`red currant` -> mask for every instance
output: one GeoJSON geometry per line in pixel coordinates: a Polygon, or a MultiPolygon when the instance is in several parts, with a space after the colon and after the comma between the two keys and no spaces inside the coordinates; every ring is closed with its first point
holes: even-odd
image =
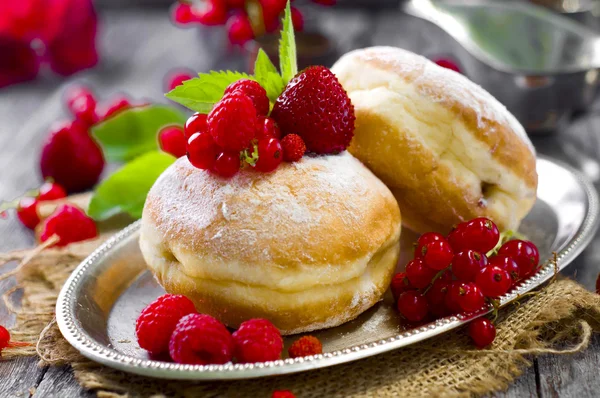
{"type": "Polygon", "coordinates": [[[179,24],[187,24],[193,22],[195,18],[191,5],[187,3],[178,3],[180,2],[174,4],[171,15],[173,21],[179,24]]]}
{"type": "Polygon", "coordinates": [[[196,21],[204,25],[208,26],[223,25],[227,20],[227,10],[226,6],[222,0],[206,0],[201,3],[201,9],[196,9],[192,8],[193,13],[196,21]]]}
{"type": "Polygon", "coordinates": [[[66,94],[66,100],[69,109],[76,118],[82,121],[87,125],[90,126],[96,123],[98,119],[96,113],[96,101],[92,92],[87,87],[73,87],[68,90],[66,94]]]}
{"type": "Polygon", "coordinates": [[[456,253],[468,250],[470,249],[464,245],[464,240],[462,236],[465,224],[467,223],[460,223],[459,225],[452,229],[447,238],[447,239],[451,246],[454,252],[456,253]]]}
{"type": "Polygon", "coordinates": [[[63,187],[56,183],[52,182],[45,182],[40,188],[38,198],[39,201],[48,201],[60,199],[66,198],[67,194],[63,187]]]}
{"type": "Polygon", "coordinates": [[[476,283],[485,297],[498,297],[504,295],[510,288],[512,284],[512,279],[508,271],[502,268],[495,266],[487,266],[479,272],[476,278],[476,283]]]}
{"type": "Polygon", "coordinates": [[[238,45],[242,45],[254,38],[254,32],[250,21],[247,15],[243,14],[237,14],[230,17],[228,24],[228,37],[231,44],[238,45]]]}
{"type": "Polygon", "coordinates": [[[428,302],[430,311],[436,316],[441,317],[446,315],[450,312],[446,307],[446,297],[450,283],[450,282],[439,279],[437,279],[430,288],[425,295],[428,302]]]}
{"type": "Polygon", "coordinates": [[[461,295],[463,294],[467,287],[465,282],[458,281],[454,281],[449,284],[447,292],[445,298],[445,305],[448,310],[452,313],[458,313],[463,311],[459,303],[461,295]]]}
{"type": "Polygon", "coordinates": [[[484,254],[471,250],[465,250],[453,256],[452,263],[452,271],[459,280],[470,282],[474,281],[479,271],[488,264],[487,258],[484,254]]]}
{"type": "Polygon", "coordinates": [[[505,269],[510,275],[513,282],[512,285],[514,285],[519,279],[519,269],[518,265],[512,258],[505,256],[494,256],[489,259],[489,266],[496,266],[500,268],[505,269]]]}
{"type": "Polygon", "coordinates": [[[519,267],[519,278],[525,278],[534,272],[539,262],[539,253],[536,247],[531,242],[520,240],[512,240],[503,244],[498,253],[499,256],[507,256],[512,258],[516,262],[519,267]]]}
{"type": "Polygon", "coordinates": [[[412,286],[419,289],[424,288],[430,284],[433,278],[436,275],[436,271],[426,266],[423,260],[417,258],[409,262],[406,267],[406,275],[412,286]]]}
{"type": "Polygon", "coordinates": [[[459,73],[461,73],[461,71],[458,65],[453,60],[442,58],[438,58],[440,59],[435,59],[434,62],[438,65],[447,69],[449,69],[459,73]]]}
{"type": "Polygon", "coordinates": [[[187,157],[191,164],[197,168],[207,170],[212,169],[215,163],[216,158],[220,153],[220,149],[215,143],[210,133],[203,131],[202,132],[193,134],[188,140],[187,149],[187,157]]]}
{"type": "Polygon", "coordinates": [[[281,139],[281,131],[278,126],[276,122],[271,118],[267,117],[259,117],[259,124],[257,129],[256,138],[260,140],[264,138],[274,138],[281,139]]]}
{"type": "Polygon", "coordinates": [[[123,96],[118,96],[109,102],[109,103],[104,110],[100,112],[99,119],[103,121],[124,110],[129,109],[133,106],[132,105],[127,97],[123,96]]]}
{"type": "Polygon", "coordinates": [[[445,240],[445,237],[441,234],[434,232],[427,232],[420,236],[415,244],[414,257],[419,258],[423,257],[423,249],[427,244],[432,242],[445,240]]]}
{"type": "Polygon", "coordinates": [[[484,306],[485,302],[485,298],[480,288],[475,283],[469,282],[471,283],[467,283],[460,289],[459,294],[458,302],[462,310],[466,312],[472,312],[476,311],[480,309],[484,306]]]}
{"type": "Polygon", "coordinates": [[[82,210],[75,206],[68,204],[63,204],[57,208],[55,212],[43,222],[41,226],[40,241],[44,242],[55,235],[60,239],[55,245],[62,247],[72,243],[94,238],[98,236],[97,228],[95,222],[89,217],[82,210]]]}
{"type": "Polygon", "coordinates": [[[201,132],[207,131],[207,114],[196,113],[187,120],[184,128],[184,132],[186,139],[190,140],[189,139],[193,134],[201,132]]]}
{"type": "Polygon", "coordinates": [[[474,343],[478,348],[482,348],[491,344],[494,340],[496,336],[496,328],[490,320],[486,318],[478,318],[469,323],[468,333],[474,343]]]}
{"type": "Polygon", "coordinates": [[[181,85],[186,81],[191,79],[195,76],[192,73],[183,71],[177,71],[174,73],[170,73],[167,77],[167,91],[170,91],[181,85]]]}
{"type": "Polygon", "coordinates": [[[255,169],[262,172],[270,172],[276,169],[283,160],[283,154],[281,145],[279,140],[275,138],[270,138],[266,139],[258,140],[257,151],[258,149],[258,159],[255,165],[255,169]]]}
{"type": "Polygon", "coordinates": [[[423,249],[423,258],[424,262],[428,267],[438,271],[448,267],[452,260],[453,256],[453,252],[451,247],[449,243],[445,240],[429,242],[423,249]]]}
{"type": "Polygon", "coordinates": [[[240,158],[238,153],[226,152],[221,152],[217,157],[214,163],[212,170],[220,176],[225,178],[229,178],[233,176],[239,171],[240,167],[240,158]]]}
{"type": "Polygon", "coordinates": [[[37,210],[38,200],[34,198],[30,197],[23,197],[19,202],[17,208],[17,215],[19,219],[23,225],[30,229],[34,229],[40,222],[40,218],[37,210]]]}
{"type": "Polygon", "coordinates": [[[420,322],[428,315],[428,306],[427,301],[421,293],[411,290],[402,293],[398,298],[397,307],[400,313],[410,322],[420,322]]]}
{"type": "Polygon", "coordinates": [[[291,17],[293,26],[295,31],[299,32],[303,31],[304,25],[304,18],[301,12],[295,7],[291,7],[291,17]]]}
{"type": "Polygon", "coordinates": [[[225,0],[226,5],[229,9],[244,8],[245,4],[245,0],[225,0]]]}
{"type": "Polygon", "coordinates": [[[186,155],[186,141],[184,135],[183,129],[177,126],[169,126],[160,130],[158,137],[160,147],[163,151],[172,155],[178,158],[186,155]]]}
{"type": "Polygon", "coordinates": [[[414,289],[411,285],[407,277],[405,272],[399,272],[393,276],[390,287],[395,302],[396,301],[402,292],[414,289]]]}
{"type": "Polygon", "coordinates": [[[9,332],[5,327],[0,325],[0,352],[4,347],[5,349],[8,345],[10,341],[10,334],[9,332]]]}
{"type": "Polygon", "coordinates": [[[481,253],[486,253],[494,248],[499,240],[500,234],[496,225],[490,220],[486,218],[476,218],[461,226],[461,234],[460,238],[462,241],[461,246],[477,251],[481,253]]]}

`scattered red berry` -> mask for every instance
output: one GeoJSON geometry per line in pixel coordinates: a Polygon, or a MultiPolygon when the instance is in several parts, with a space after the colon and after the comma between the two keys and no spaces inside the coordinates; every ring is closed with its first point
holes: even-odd
{"type": "Polygon", "coordinates": [[[272,323],[265,319],[252,319],[242,323],[237,331],[233,333],[233,339],[235,346],[235,356],[239,362],[244,363],[263,362],[276,360],[280,358],[283,347],[283,342],[280,332],[272,323]]]}
{"type": "Polygon", "coordinates": [[[489,266],[496,266],[500,268],[505,269],[510,275],[514,285],[519,279],[519,269],[518,265],[512,258],[504,256],[494,256],[489,259],[489,266]]]}
{"type": "Polygon", "coordinates": [[[229,178],[235,175],[239,171],[240,167],[240,158],[238,153],[222,152],[216,158],[212,169],[216,174],[224,178],[229,178]]]}
{"type": "Polygon", "coordinates": [[[182,3],[178,2],[174,4],[171,14],[173,21],[179,24],[185,25],[195,21],[195,16],[191,5],[187,3],[182,3]]]}
{"type": "Polygon", "coordinates": [[[228,23],[228,38],[231,44],[236,45],[242,45],[254,38],[254,32],[250,20],[247,15],[241,13],[231,16],[228,23]]]}
{"type": "Polygon", "coordinates": [[[259,121],[256,134],[256,138],[259,140],[265,138],[274,138],[281,139],[281,132],[276,122],[272,118],[259,116],[259,121]]]}
{"type": "Polygon", "coordinates": [[[71,112],[75,117],[83,122],[88,126],[90,126],[97,122],[98,118],[96,114],[96,101],[92,92],[88,88],[81,86],[76,87],[72,87],[68,89],[65,96],[68,107],[71,112]]]}
{"type": "Polygon", "coordinates": [[[295,134],[288,134],[282,139],[281,143],[283,151],[283,160],[290,162],[294,162],[300,160],[306,152],[306,146],[304,142],[300,136],[295,134]]]}
{"type": "Polygon", "coordinates": [[[477,318],[469,324],[468,332],[474,343],[478,348],[483,348],[491,344],[494,340],[496,336],[496,328],[490,320],[486,318],[477,318]]]}
{"type": "Polygon", "coordinates": [[[86,131],[82,131],[80,126],[76,123],[64,124],[52,130],[43,146],[40,162],[41,171],[44,179],[52,179],[63,187],[69,192],[80,192],[93,187],[97,182],[104,167],[105,163],[102,151],[86,131]]]}
{"type": "Polygon", "coordinates": [[[167,82],[166,86],[168,91],[170,91],[181,85],[186,81],[191,79],[195,76],[192,73],[183,71],[179,71],[174,73],[170,73],[167,77],[167,82]]]}
{"type": "Polygon", "coordinates": [[[247,95],[252,101],[256,109],[257,115],[266,116],[269,112],[270,103],[265,89],[257,82],[249,79],[241,79],[229,85],[223,94],[228,94],[238,90],[247,95]]]}
{"type": "Polygon", "coordinates": [[[139,346],[144,349],[154,354],[158,354],[169,350],[169,340],[177,324],[182,317],[196,312],[194,305],[187,297],[180,295],[166,294],[161,296],[144,308],[137,319],[136,324],[136,334],[139,346]]]}
{"type": "Polygon", "coordinates": [[[488,263],[487,257],[483,254],[472,250],[467,250],[454,255],[452,262],[452,271],[459,280],[470,282],[474,281],[479,271],[487,265],[488,263]]]}
{"type": "Polygon", "coordinates": [[[405,272],[399,272],[393,276],[390,287],[395,302],[396,300],[397,302],[399,295],[405,291],[415,289],[410,283],[407,277],[405,272]]]}
{"type": "Polygon", "coordinates": [[[49,201],[66,198],[67,194],[63,187],[56,183],[52,182],[45,182],[40,188],[38,198],[39,201],[49,201]]]}
{"type": "Polygon", "coordinates": [[[400,313],[410,322],[419,322],[425,319],[428,313],[428,304],[426,298],[419,292],[413,290],[404,292],[400,295],[397,303],[397,307],[400,313]]]}
{"type": "Polygon", "coordinates": [[[424,254],[423,250],[426,245],[431,242],[445,240],[445,238],[442,234],[434,232],[428,232],[421,235],[415,244],[414,257],[417,258],[422,258],[424,254]]]}
{"type": "Polygon", "coordinates": [[[508,271],[502,268],[495,266],[488,266],[482,269],[481,269],[476,278],[476,283],[485,297],[498,297],[507,293],[512,284],[512,279],[508,271]]]}
{"type": "Polygon", "coordinates": [[[313,336],[307,335],[309,336],[304,336],[297,340],[289,347],[288,352],[289,357],[294,358],[298,357],[302,357],[320,354],[322,353],[322,345],[319,339],[313,336]]]}
{"type": "Polygon", "coordinates": [[[98,234],[95,222],[90,218],[80,209],[75,206],[68,204],[63,204],[57,208],[55,212],[42,223],[42,231],[39,239],[44,242],[54,235],[58,236],[59,240],[55,246],[65,246],[71,243],[77,242],[97,237],[98,234]]]}
{"type": "Polygon", "coordinates": [[[29,197],[25,197],[19,200],[16,212],[18,218],[23,225],[30,229],[35,229],[40,222],[40,218],[38,213],[37,208],[39,201],[35,198],[29,197]]]}
{"type": "Polygon", "coordinates": [[[172,359],[177,363],[206,365],[207,364],[223,364],[232,360],[234,348],[233,340],[230,333],[224,325],[214,318],[205,314],[200,314],[192,313],[180,319],[175,328],[170,338],[169,345],[169,352],[172,359]]]}
{"type": "Polygon", "coordinates": [[[8,346],[8,345],[10,341],[10,334],[8,330],[3,326],[0,325],[0,351],[8,346]]]}
{"type": "Polygon", "coordinates": [[[451,247],[449,243],[445,240],[441,240],[428,243],[423,249],[423,260],[426,266],[430,268],[438,271],[448,267],[452,260],[454,255],[451,247]]]}
{"type": "Polygon", "coordinates": [[[536,269],[539,262],[539,253],[536,247],[531,242],[520,240],[512,240],[503,244],[498,253],[499,256],[507,256],[512,258],[516,262],[519,267],[519,277],[524,278],[533,273],[536,269]]]}
{"type": "Polygon", "coordinates": [[[178,158],[186,155],[186,142],[183,130],[181,127],[175,126],[169,126],[160,130],[158,136],[159,143],[160,147],[163,151],[172,155],[178,158]]]}
{"type": "Polygon", "coordinates": [[[291,17],[293,26],[295,31],[301,32],[304,28],[304,18],[300,10],[299,10],[295,7],[291,7],[291,17]]]}
{"type": "Polygon", "coordinates": [[[461,73],[461,70],[457,64],[457,63],[452,60],[443,58],[440,58],[433,60],[436,64],[442,67],[452,70],[456,72],[461,73]]]}
{"type": "Polygon", "coordinates": [[[486,218],[476,218],[460,226],[461,230],[461,237],[462,241],[461,246],[477,251],[484,254],[493,249],[499,241],[500,234],[496,225],[490,220],[486,218]]]}
{"type": "Polygon", "coordinates": [[[214,107],[207,117],[208,128],[216,144],[226,150],[236,152],[240,152],[249,146],[251,141],[255,137],[256,127],[258,122],[256,110],[252,101],[247,95],[240,91],[235,91],[225,95],[214,107]]]}
{"type": "Polygon", "coordinates": [[[133,106],[132,105],[127,97],[123,96],[117,96],[109,102],[105,109],[99,113],[99,120],[105,120],[115,115],[124,110],[129,109],[133,106]]]}
{"type": "Polygon", "coordinates": [[[296,398],[296,397],[291,391],[287,390],[279,390],[273,392],[271,398],[296,398]]]}
{"type": "Polygon", "coordinates": [[[284,91],[277,99],[271,115],[276,121],[284,134],[297,134],[303,139],[308,150],[320,154],[326,154],[339,153],[347,148],[353,136],[355,119],[354,108],[347,94],[333,73],[324,66],[313,66],[306,69],[293,78],[284,91]]]}
{"type": "Polygon", "coordinates": [[[220,153],[220,148],[215,144],[211,135],[206,130],[199,133],[195,133],[189,138],[187,146],[187,156],[191,164],[197,168],[207,170],[212,169],[215,163],[217,157],[220,153]]]}
{"type": "Polygon", "coordinates": [[[425,295],[429,306],[429,309],[434,315],[439,317],[447,315],[449,311],[446,307],[446,297],[449,288],[450,282],[440,279],[436,279],[431,287],[425,295]]]}
{"type": "Polygon", "coordinates": [[[187,120],[184,128],[185,138],[189,140],[189,139],[193,134],[201,132],[208,131],[207,120],[208,115],[199,113],[196,113],[191,116],[187,120]]]}
{"type": "Polygon", "coordinates": [[[436,271],[429,267],[427,267],[422,259],[417,258],[409,262],[406,267],[406,274],[410,284],[416,288],[421,289],[427,287],[431,282],[432,278],[436,275],[436,271]]]}
{"type": "Polygon", "coordinates": [[[283,160],[283,152],[281,144],[277,138],[267,138],[259,141],[257,145],[258,155],[258,159],[255,165],[255,169],[262,172],[270,172],[276,169],[283,160]]]}
{"type": "Polygon", "coordinates": [[[485,302],[485,298],[481,290],[477,284],[471,282],[463,285],[459,290],[458,303],[463,311],[468,312],[472,312],[476,311],[480,309],[484,306],[485,302]]]}

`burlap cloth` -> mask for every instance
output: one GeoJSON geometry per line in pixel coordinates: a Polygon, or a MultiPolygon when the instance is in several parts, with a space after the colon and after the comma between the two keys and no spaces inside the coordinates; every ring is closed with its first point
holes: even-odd
{"type": "Polygon", "coordinates": [[[573,281],[559,279],[539,292],[501,311],[497,324],[497,338],[489,350],[475,350],[463,330],[454,331],[419,344],[348,364],[293,375],[244,381],[194,383],[190,382],[157,380],[128,374],[99,365],[84,358],[66,342],[53,321],[55,302],[62,284],[78,263],[100,243],[100,240],[71,245],[68,249],[51,249],[15,252],[0,255],[0,262],[19,261],[23,264],[15,275],[18,286],[4,295],[5,302],[16,315],[16,323],[12,331],[13,339],[35,343],[29,347],[4,349],[2,360],[9,360],[16,356],[39,355],[41,366],[71,365],[78,382],[85,388],[96,391],[102,397],[124,396],[245,397],[269,397],[275,389],[289,389],[299,397],[390,397],[435,396],[477,396],[506,388],[528,366],[533,355],[548,354],[566,354],[581,351],[588,345],[592,332],[600,330],[600,296],[587,291],[573,281]]]}

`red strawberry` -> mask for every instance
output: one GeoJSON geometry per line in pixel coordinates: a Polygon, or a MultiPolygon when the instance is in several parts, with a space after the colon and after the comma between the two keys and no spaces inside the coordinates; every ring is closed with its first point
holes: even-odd
{"type": "Polygon", "coordinates": [[[353,136],[355,119],[354,108],[347,94],[333,73],[324,66],[313,66],[304,70],[291,80],[276,102],[271,115],[277,122],[284,134],[298,134],[304,141],[308,151],[323,154],[339,153],[347,148],[353,136]]]}

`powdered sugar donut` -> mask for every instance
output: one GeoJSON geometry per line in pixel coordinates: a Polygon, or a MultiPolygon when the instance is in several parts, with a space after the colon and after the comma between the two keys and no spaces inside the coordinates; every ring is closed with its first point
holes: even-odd
{"type": "Polygon", "coordinates": [[[536,199],[537,180],[535,151],[523,128],[504,106],[483,89],[459,73],[441,67],[423,57],[401,49],[389,47],[374,47],[350,52],[344,56],[331,68],[348,93],[355,107],[356,121],[355,135],[349,150],[387,184],[398,200],[405,225],[419,232],[435,230],[445,233],[455,224],[481,216],[488,216],[503,230],[517,228],[521,220],[530,210],[536,199]]]}
{"type": "Polygon", "coordinates": [[[340,325],[354,318],[377,302],[388,287],[399,253],[400,215],[397,203],[389,189],[352,155],[345,152],[334,156],[304,157],[296,163],[283,163],[275,172],[267,174],[245,169],[230,179],[223,179],[206,171],[194,168],[185,157],[179,159],[156,181],[147,198],[142,219],[140,246],[145,259],[158,281],[168,292],[185,295],[194,301],[198,311],[212,315],[234,328],[247,319],[261,317],[269,319],[286,335],[340,325]]]}

